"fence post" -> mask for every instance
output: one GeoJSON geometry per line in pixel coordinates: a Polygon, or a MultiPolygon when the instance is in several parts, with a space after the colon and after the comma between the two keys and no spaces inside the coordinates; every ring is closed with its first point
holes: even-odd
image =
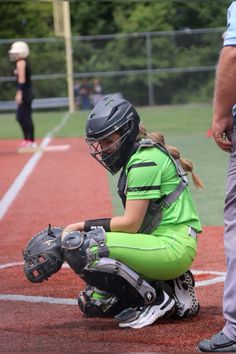
{"type": "Polygon", "coordinates": [[[67,72],[68,95],[69,99],[69,112],[72,113],[75,111],[74,91],[73,74],[73,66],[72,51],[71,34],[70,13],[70,6],[69,2],[63,1],[64,26],[64,33],[66,52],[67,72]]]}
{"type": "Polygon", "coordinates": [[[147,62],[148,81],[148,101],[150,106],[152,106],[155,104],[154,97],[153,83],[152,74],[152,51],[151,38],[151,34],[152,33],[148,32],[146,34],[146,44],[147,62]]]}

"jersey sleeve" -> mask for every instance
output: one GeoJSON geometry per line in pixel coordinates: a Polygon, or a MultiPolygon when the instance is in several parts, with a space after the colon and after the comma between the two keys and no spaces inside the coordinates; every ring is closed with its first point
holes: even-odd
{"type": "Polygon", "coordinates": [[[157,163],[153,161],[147,161],[137,161],[129,166],[127,170],[127,185],[126,196],[127,200],[148,199],[156,199],[160,198],[161,180],[161,170],[157,163]]]}
{"type": "Polygon", "coordinates": [[[224,46],[236,46],[236,3],[234,0],[228,9],[227,16],[227,31],[225,32],[224,39],[224,46]]]}

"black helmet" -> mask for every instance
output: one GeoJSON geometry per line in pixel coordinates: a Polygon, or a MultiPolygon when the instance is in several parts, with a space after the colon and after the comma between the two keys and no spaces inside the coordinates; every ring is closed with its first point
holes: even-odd
{"type": "Polygon", "coordinates": [[[124,167],[129,158],[136,140],[139,130],[140,118],[134,107],[126,100],[117,95],[105,96],[98,104],[97,104],[88,117],[86,128],[86,141],[90,147],[90,154],[113,174],[119,171],[121,167],[124,167]],[[118,147],[114,153],[107,153],[106,149],[102,149],[99,141],[107,137],[114,132],[118,132],[121,136],[119,140],[116,144],[118,147]]]}

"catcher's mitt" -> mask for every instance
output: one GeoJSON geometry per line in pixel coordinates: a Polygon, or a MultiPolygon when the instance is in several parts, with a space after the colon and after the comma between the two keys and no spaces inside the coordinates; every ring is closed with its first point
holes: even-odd
{"type": "Polygon", "coordinates": [[[33,236],[33,237],[29,242],[23,252],[24,260],[25,260],[24,267],[24,271],[26,276],[28,280],[34,283],[39,283],[44,280],[48,280],[50,276],[60,270],[64,260],[64,256],[61,247],[61,236],[63,229],[59,227],[53,227],[52,229],[50,224],[47,230],[46,229],[33,236]]]}

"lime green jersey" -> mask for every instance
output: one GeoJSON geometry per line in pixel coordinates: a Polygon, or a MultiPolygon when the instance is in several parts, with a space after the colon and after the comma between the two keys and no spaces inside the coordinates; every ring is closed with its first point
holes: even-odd
{"type": "MultiPolygon", "coordinates": [[[[127,184],[126,193],[126,200],[151,199],[158,199],[170,193],[175,190],[180,181],[180,178],[177,174],[175,166],[169,156],[156,147],[140,147],[131,157],[126,167],[127,184]]],[[[190,226],[198,232],[201,232],[201,224],[191,195],[188,187],[187,186],[177,199],[168,208],[164,208],[161,222],[159,226],[165,226],[183,224],[190,226]]],[[[155,229],[151,234],[155,234],[157,229],[155,229]]]]}

